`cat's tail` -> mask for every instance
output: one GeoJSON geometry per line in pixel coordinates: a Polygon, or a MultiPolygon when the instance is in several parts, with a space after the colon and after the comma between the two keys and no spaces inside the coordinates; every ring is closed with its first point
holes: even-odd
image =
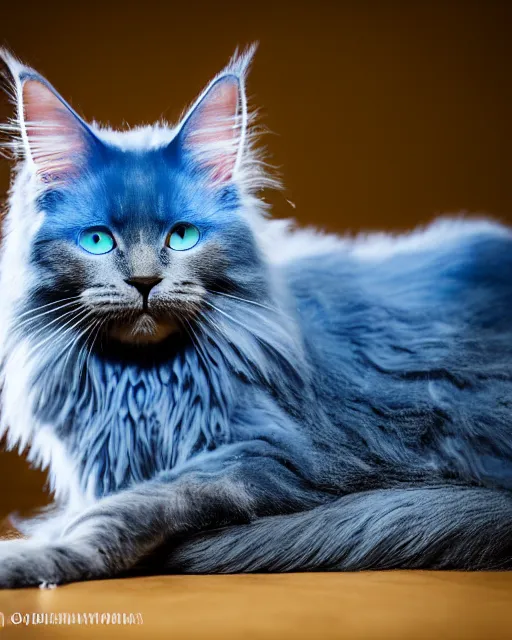
{"type": "Polygon", "coordinates": [[[169,570],[175,572],[200,573],[273,572],[328,570],[336,571],[405,568],[488,570],[512,568],[512,493],[482,488],[443,487],[386,489],[348,495],[307,512],[261,518],[250,523],[202,534],[186,541],[176,548],[169,560],[169,570]]]}

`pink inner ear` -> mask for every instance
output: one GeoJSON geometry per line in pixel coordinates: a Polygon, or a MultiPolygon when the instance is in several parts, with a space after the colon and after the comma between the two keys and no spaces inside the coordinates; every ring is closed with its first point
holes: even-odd
{"type": "Polygon", "coordinates": [[[184,147],[196,156],[200,164],[207,167],[211,171],[212,179],[216,182],[225,182],[231,179],[236,162],[240,141],[240,124],[238,120],[239,94],[239,84],[236,78],[229,77],[218,81],[207,94],[201,103],[196,108],[196,113],[192,115],[191,121],[188,125],[184,143],[184,147]]]}
{"type": "Polygon", "coordinates": [[[55,94],[42,83],[36,80],[27,80],[23,86],[23,97],[25,124],[26,133],[31,156],[36,166],[38,175],[45,182],[60,180],[65,176],[76,172],[85,152],[85,139],[81,124],[55,94]]]}

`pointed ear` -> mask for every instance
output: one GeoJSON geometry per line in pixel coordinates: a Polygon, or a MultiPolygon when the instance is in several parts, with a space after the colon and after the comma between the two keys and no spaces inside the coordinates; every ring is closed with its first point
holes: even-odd
{"type": "Polygon", "coordinates": [[[62,184],[79,174],[83,168],[87,159],[99,142],[87,125],[42,76],[33,70],[24,66],[4,51],[0,51],[1,56],[6,63],[13,80],[13,92],[17,104],[18,128],[25,157],[33,166],[36,176],[41,182],[51,185],[62,184]]]}
{"type": "Polygon", "coordinates": [[[236,51],[226,68],[216,76],[188,111],[183,119],[177,135],[170,146],[173,152],[178,151],[188,165],[207,173],[213,184],[223,184],[234,178],[241,164],[247,136],[248,118],[245,90],[245,78],[257,46],[256,42],[240,53],[236,51]]]}
{"type": "Polygon", "coordinates": [[[233,177],[242,149],[246,126],[245,101],[241,79],[234,74],[227,74],[214,80],[192,108],[186,117],[179,134],[179,142],[187,161],[196,167],[208,172],[213,183],[225,183],[233,177]]]}

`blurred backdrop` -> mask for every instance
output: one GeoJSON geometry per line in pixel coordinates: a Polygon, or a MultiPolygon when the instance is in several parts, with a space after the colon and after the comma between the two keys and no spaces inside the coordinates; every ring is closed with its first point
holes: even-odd
{"type": "MultiPolygon", "coordinates": [[[[150,122],[163,117],[173,122],[213,75],[226,63],[237,45],[260,41],[248,86],[252,105],[261,109],[261,120],[271,132],[263,138],[272,163],[280,168],[286,188],[282,193],[268,195],[277,217],[289,216],[339,232],[375,229],[403,229],[427,221],[439,213],[486,213],[512,223],[512,2],[508,0],[295,0],[244,2],[173,2],[169,1],[35,2],[12,2],[1,11],[0,42],[45,75],[83,116],[118,127],[150,122]]],[[[0,453],[0,516],[15,510],[23,511],[48,499],[43,492],[44,473],[29,470],[23,459],[12,453],[0,453]]],[[[9,182],[9,163],[0,159],[0,197],[4,200],[9,182]]],[[[0,108],[3,121],[11,112],[5,98],[0,108]]]]}

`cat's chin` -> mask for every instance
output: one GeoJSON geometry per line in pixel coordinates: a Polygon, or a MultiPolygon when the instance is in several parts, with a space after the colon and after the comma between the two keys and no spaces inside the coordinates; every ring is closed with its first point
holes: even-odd
{"type": "Polygon", "coordinates": [[[110,337],[122,343],[137,344],[154,344],[162,341],[169,337],[170,335],[179,331],[178,324],[169,319],[163,320],[157,320],[147,313],[143,313],[137,318],[133,322],[120,324],[115,324],[110,327],[109,332],[110,337]]]}

